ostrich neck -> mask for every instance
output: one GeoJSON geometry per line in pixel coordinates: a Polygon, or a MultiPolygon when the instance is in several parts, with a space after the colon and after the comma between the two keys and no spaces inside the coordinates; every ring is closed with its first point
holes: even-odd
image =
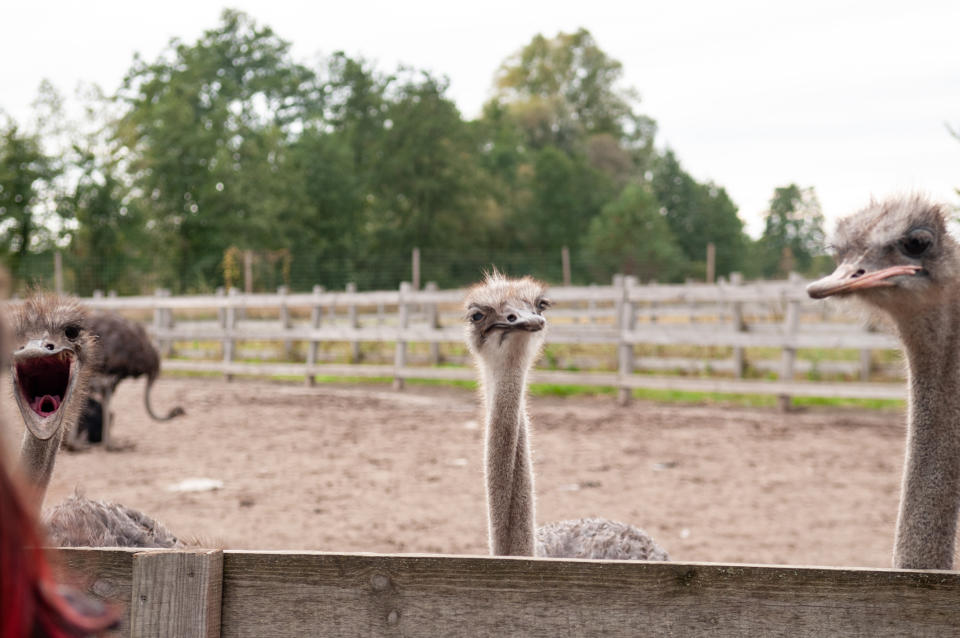
{"type": "Polygon", "coordinates": [[[36,511],[40,511],[53,470],[63,434],[63,427],[60,427],[50,439],[42,440],[32,435],[29,430],[25,429],[21,445],[21,465],[28,484],[34,491],[32,501],[35,505],[36,511]]]}
{"type": "Polygon", "coordinates": [[[535,512],[533,476],[529,445],[528,421],[525,409],[526,369],[496,370],[485,366],[483,370],[486,413],[486,433],[485,466],[488,512],[488,530],[492,555],[531,556],[535,553],[535,512]]]}
{"type": "Polygon", "coordinates": [[[916,312],[907,320],[898,322],[908,361],[909,402],[905,459],[894,551],[894,566],[901,568],[952,569],[960,492],[960,314],[956,298],[949,302],[916,312]]]}

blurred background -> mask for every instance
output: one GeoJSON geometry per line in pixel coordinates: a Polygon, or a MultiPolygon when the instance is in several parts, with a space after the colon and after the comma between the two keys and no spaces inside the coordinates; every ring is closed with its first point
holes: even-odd
{"type": "Polygon", "coordinates": [[[563,282],[565,251],[571,283],[607,282],[618,272],[664,283],[707,278],[707,245],[715,245],[715,277],[739,271],[749,278],[783,278],[790,271],[813,275],[830,268],[825,239],[833,219],[890,192],[914,189],[955,206],[960,182],[960,67],[951,41],[960,8],[949,2],[874,3],[867,13],[855,3],[641,3],[495,3],[477,7],[432,3],[291,6],[287,3],[172,2],[161,7],[109,1],[82,6],[66,2],[6,8],[7,33],[0,44],[0,254],[19,288],[34,282],[52,286],[55,260],[62,264],[64,289],[84,296],[101,289],[130,295],[164,287],[178,295],[240,284],[246,267],[254,290],[337,288],[354,281],[360,290],[391,289],[411,277],[411,254],[418,248],[423,279],[450,288],[474,281],[484,266],[563,282]]]}

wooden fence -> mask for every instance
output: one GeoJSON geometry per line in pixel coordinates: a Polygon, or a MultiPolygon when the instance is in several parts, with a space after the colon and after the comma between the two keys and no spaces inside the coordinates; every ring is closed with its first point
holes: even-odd
{"type": "MultiPolygon", "coordinates": [[[[795,276],[788,281],[744,283],[738,278],[717,284],[639,285],[633,278],[617,276],[611,286],[557,287],[549,292],[556,305],[550,312],[548,343],[606,347],[616,352],[616,368],[582,371],[537,369],[533,382],[616,387],[625,401],[633,388],[773,395],[897,399],[905,397],[905,384],[867,382],[872,373],[872,352],[899,348],[894,337],[865,328],[836,302],[812,302],[804,292],[805,282],[795,276]],[[816,377],[820,361],[798,361],[798,349],[859,351],[859,360],[823,361],[823,370],[859,374],[860,382],[829,383],[797,380],[797,371],[816,377]],[[729,352],[729,358],[695,361],[637,357],[636,348],[687,346],[722,348],[729,352]],[[756,369],[776,372],[776,380],[745,379],[748,349],[779,350],[779,362],[762,359],[756,369]],[[655,369],[698,368],[712,376],[690,376],[637,374],[637,365],[653,359],[655,369]]],[[[468,380],[476,376],[472,368],[411,364],[410,343],[430,344],[429,364],[439,362],[438,344],[463,342],[462,290],[438,290],[432,284],[419,291],[404,282],[397,291],[326,291],[317,286],[312,293],[243,294],[235,289],[214,295],[173,297],[161,289],[155,296],[129,297],[98,296],[85,300],[91,307],[126,312],[152,313],[151,332],[168,354],[176,342],[220,343],[222,356],[215,360],[166,359],[164,369],[237,375],[297,375],[312,381],[316,375],[393,378],[397,388],[408,378],[468,380]],[[249,363],[238,360],[238,343],[283,342],[286,355],[278,362],[249,363]],[[394,343],[393,363],[359,364],[361,343],[394,343]],[[351,344],[351,363],[323,363],[318,357],[320,343],[343,342],[351,344]],[[293,343],[307,344],[302,361],[292,361],[293,343]]]]}
{"type": "Polygon", "coordinates": [[[397,555],[199,550],[187,551],[96,549],[62,549],[61,554],[71,582],[101,599],[116,601],[125,611],[119,635],[137,638],[384,637],[608,637],[839,637],[939,637],[960,635],[960,572],[679,563],[657,563],[427,555],[397,555]]]}

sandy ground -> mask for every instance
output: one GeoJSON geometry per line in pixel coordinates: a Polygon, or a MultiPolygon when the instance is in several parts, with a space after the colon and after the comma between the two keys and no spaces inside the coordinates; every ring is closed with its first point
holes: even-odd
{"type": "MultiPolygon", "coordinates": [[[[475,393],[451,388],[413,387],[399,393],[382,386],[303,386],[262,381],[166,377],[155,388],[155,404],[164,409],[179,401],[188,415],[168,423],[150,422],[142,406],[143,382],[125,381],[114,400],[117,438],[136,447],[124,452],[61,452],[46,503],[56,503],[78,488],[91,497],[116,500],[151,513],[180,535],[231,548],[390,552],[485,553],[487,549],[482,470],[482,425],[475,393]],[[190,477],[222,480],[222,489],[192,493],[170,491],[169,487],[190,477]]],[[[531,404],[539,522],[597,514],[645,527],[676,560],[889,567],[903,448],[902,413],[819,409],[783,414],[771,409],[638,402],[619,408],[611,397],[533,398],[531,404]]]]}

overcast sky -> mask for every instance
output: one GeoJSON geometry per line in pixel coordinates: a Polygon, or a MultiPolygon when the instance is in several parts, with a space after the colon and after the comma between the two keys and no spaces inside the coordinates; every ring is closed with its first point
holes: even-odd
{"type": "Polygon", "coordinates": [[[109,92],[115,90],[136,51],[152,61],[174,36],[190,43],[215,24],[224,5],[245,11],[292,43],[296,60],[312,64],[318,55],[340,50],[375,61],[380,70],[389,71],[402,63],[444,74],[451,80],[450,92],[466,118],[475,117],[488,96],[497,65],[536,35],[589,28],[602,49],[625,66],[625,83],[641,91],[643,111],[659,122],[658,146],[670,145],[693,176],[725,186],[755,236],[774,187],[794,182],[815,188],[830,221],[865,204],[869,198],[912,189],[956,205],[960,183],[960,141],[951,137],[946,126],[960,127],[960,1],[925,0],[864,2],[809,0],[790,2],[731,0],[703,2],[668,0],[642,2],[489,0],[480,4],[450,1],[300,2],[241,0],[227,4],[202,0],[169,0],[163,3],[123,0],[53,1],[0,4],[4,34],[0,41],[0,110],[25,121],[40,81],[48,77],[61,91],[70,94],[79,82],[95,82],[109,92]]]}

